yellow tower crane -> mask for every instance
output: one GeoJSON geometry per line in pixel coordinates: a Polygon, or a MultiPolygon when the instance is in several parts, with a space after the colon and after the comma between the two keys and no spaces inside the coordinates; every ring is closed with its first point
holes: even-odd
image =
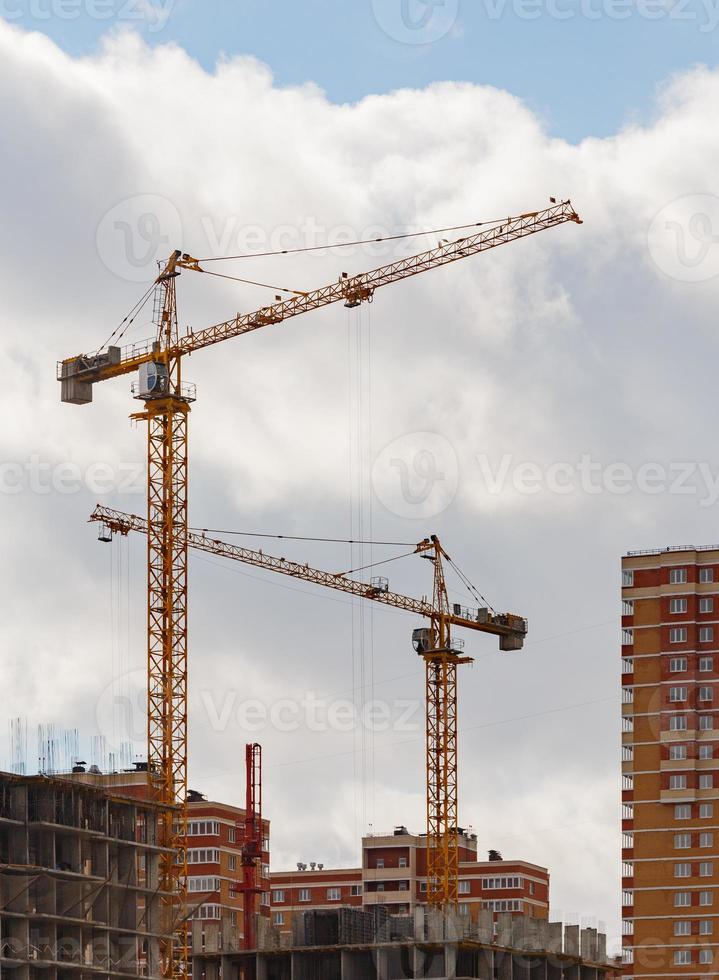
{"type": "Polygon", "coordinates": [[[187,828],[187,532],[188,418],[196,390],[182,379],[183,356],[241,335],[338,302],[352,308],[372,300],[377,288],[446,265],[568,222],[582,223],[570,201],[552,201],[548,208],[511,217],[472,234],[353,277],[344,273],[336,282],[198,330],[189,328],[180,333],[177,320],[176,279],[183,270],[204,272],[197,259],[175,250],[156,281],[157,335],[152,340],[124,347],[110,345],[96,353],[73,355],[57,365],[62,401],[74,404],[91,403],[94,384],[128,374],[138,374],[131,391],[144,405],[144,410],[132,416],[148,423],[148,551],[147,574],[148,656],[148,780],[151,797],[164,806],[160,886],[174,910],[178,923],[175,941],[162,949],[162,976],[179,978],[187,976],[189,959],[188,930],[185,914],[187,868],[182,844],[187,828]]]}
{"type": "MultiPolygon", "coordinates": [[[[427,902],[434,906],[456,904],[458,899],[457,687],[456,675],[458,665],[472,662],[472,658],[463,655],[463,641],[453,638],[451,628],[456,626],[498,636],[501,651],[521,650],[527,631],[527,620],[515,614],[496,614],[488,608],[472,609],[449,603],[443,560],[451,561],[436,535],[424,539],[416,545],[414,553],[431,560],[434,572],[432,600],[411,598],[390,591],[386,578],[377,577],[365,582],[350,578],[347,573],[333,573],[233,544],[190,530],[187,535],[188,547],[292,577],[410,612],[429,620],[429,627],[413,629],[413,646],[426,664],[426,714],[427,902]]],[[[97,505],[89,520],[100,523],[100,540],[109,541],[115,532],[127,537],[130,532],[148,533],[146,519],[97,505]]]]}

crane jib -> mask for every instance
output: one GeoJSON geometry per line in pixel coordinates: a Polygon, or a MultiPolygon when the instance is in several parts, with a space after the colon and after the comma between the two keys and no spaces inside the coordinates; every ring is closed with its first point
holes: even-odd
{"type": "MultiPolygon", "coordinates": [[[[440,243],[437,247],[354,276],[343,274],[337,282],[278,302],[199,330],[187,329],[169,350],[156,340],[148,340],[124,347],[112,346],[103,351],[68,358],[59,363],[57,376],[62,386],[61,401],[84,405],[92,401],[92,384],[133,372],[143,364],[158,358],[179,357],[232,338],[338,302],[354,307],[371,300],[376,289],[505,244],[566,222],[582,223],[570,201],[561,201],[544,210],[524,213],[472,235],[447,243],[440,243]]],[[[180,267],[200,271],[196,261],[187,257],[176,264],[180,267]]]]}

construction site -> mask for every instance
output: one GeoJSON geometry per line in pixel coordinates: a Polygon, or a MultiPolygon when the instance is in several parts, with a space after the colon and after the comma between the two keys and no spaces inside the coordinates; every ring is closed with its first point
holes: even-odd
{"type": "Polygon", "coordinates": [[[403,978],[480,978],[486,980],[607,980],[620,972],[600,931],[551,920],[550,870],[523,859],[504,860],[496,850],[480,861],[476,834],[460,825],[457,704],[460,667],[471,662],[462,633],[488,634],[503,652],[522,650],[529,626],[524,615],[494,610],[450,557],[451,547],[432,533],[416,543],[413,552],[432,567],[432,591],[419,597],[394,592],[376,566],[341,574],[233,543],[197,528],[188,520],[188,430],[196,389],[183,370],[189,355],[337,303],[351,309],[370,303],[381,288],[581,220],[569,201],[550,200],[548,207],[467,229],[461,237],[367,272],[350,275],[310,292],[286,291],[269,304],[210,326],[179,328],[177,284],[181,276],[204,274],[206,261],[173,251],[151,286],[100,351],[64,357],[57,370],[63,404],[89,406],[97,385],[129,377],[137,409],[130,417],[147,430],[147,512],[140,516],[99,505],[89,517],[104,545],[133,535],[147,541],[147,753],[143,761],[104,770],[74,757],[67,773],[46,766],[41,774],[0,773],[0,974],[11,980],[83,980],[119,977],[159,980],[391,980],[403,978]],[[415,774],[426,798],[426,826],[414,833],[403,826],[362,837],[360,866],[335,869],[316,862],[288,872],[271,864],[271,827],[288,818],[263,807],[263,747],[255,740],[245,745],[245,806],[209,800],[188,784],[188,688],[193,656],[188,647],[188,552],[192,550],[408,613],[412,620],[411,640],[425,670],[425,771],[415,774]],[[152,302],[156,336],[123,347],[123,335],[140,310],[152,302]],[[450,569],[462,579],[474,604],[451,602],[446,577],[450,569]]]}

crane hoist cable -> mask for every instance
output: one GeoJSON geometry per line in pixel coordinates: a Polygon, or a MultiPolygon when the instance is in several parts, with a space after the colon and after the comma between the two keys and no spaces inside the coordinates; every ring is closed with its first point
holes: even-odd
{"type": "Polygon", "coordinates": [[[498,218],[489,220],[414,232],[409,232],[347,242],[330,243],[325,245],[307,246],[300,246],[293,248],[252,253],[242,253],[234,255],[209,257],[198,259],[200,263],[235,260],[249,258],[272,257],[291,254],[312,252],[374,244],[465,230],[481,227],[489,227],[499,225],[511,219],[505,218],[498,218]]]}
{"type": "Polygon", "coordinates": [[[216,534],[224,536],[229,535],[301,541],[321,543],[351,544],[356,545],[360,544],[382,546],[414,547],[415,542],[403,541],[385,541],[363,540],[348,538],[317,537],[266,533],[260,532],[250,532],[235,530],[214,529],[191,526],[187,530],[205,534],[216,534]]]}

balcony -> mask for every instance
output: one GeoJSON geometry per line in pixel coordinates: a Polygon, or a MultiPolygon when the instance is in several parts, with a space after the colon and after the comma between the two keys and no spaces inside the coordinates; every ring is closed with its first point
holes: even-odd
{"type": "Polygon", "coordinates": [[[405,867],[403,868],[364,868],[362,872],[363,881],[367,882],[384,881],[409,880],[412,875],[410,868],[405,867]]]}
{"type": "Polygon", "coordinates": [[[408,905],[413,904],[414,900],[413,893],[409,890],[383,890],[385,891],[365,892],[363,898],[363,903],[365,906],[372,905],[395,904],[399,903],[408,905]]]}

